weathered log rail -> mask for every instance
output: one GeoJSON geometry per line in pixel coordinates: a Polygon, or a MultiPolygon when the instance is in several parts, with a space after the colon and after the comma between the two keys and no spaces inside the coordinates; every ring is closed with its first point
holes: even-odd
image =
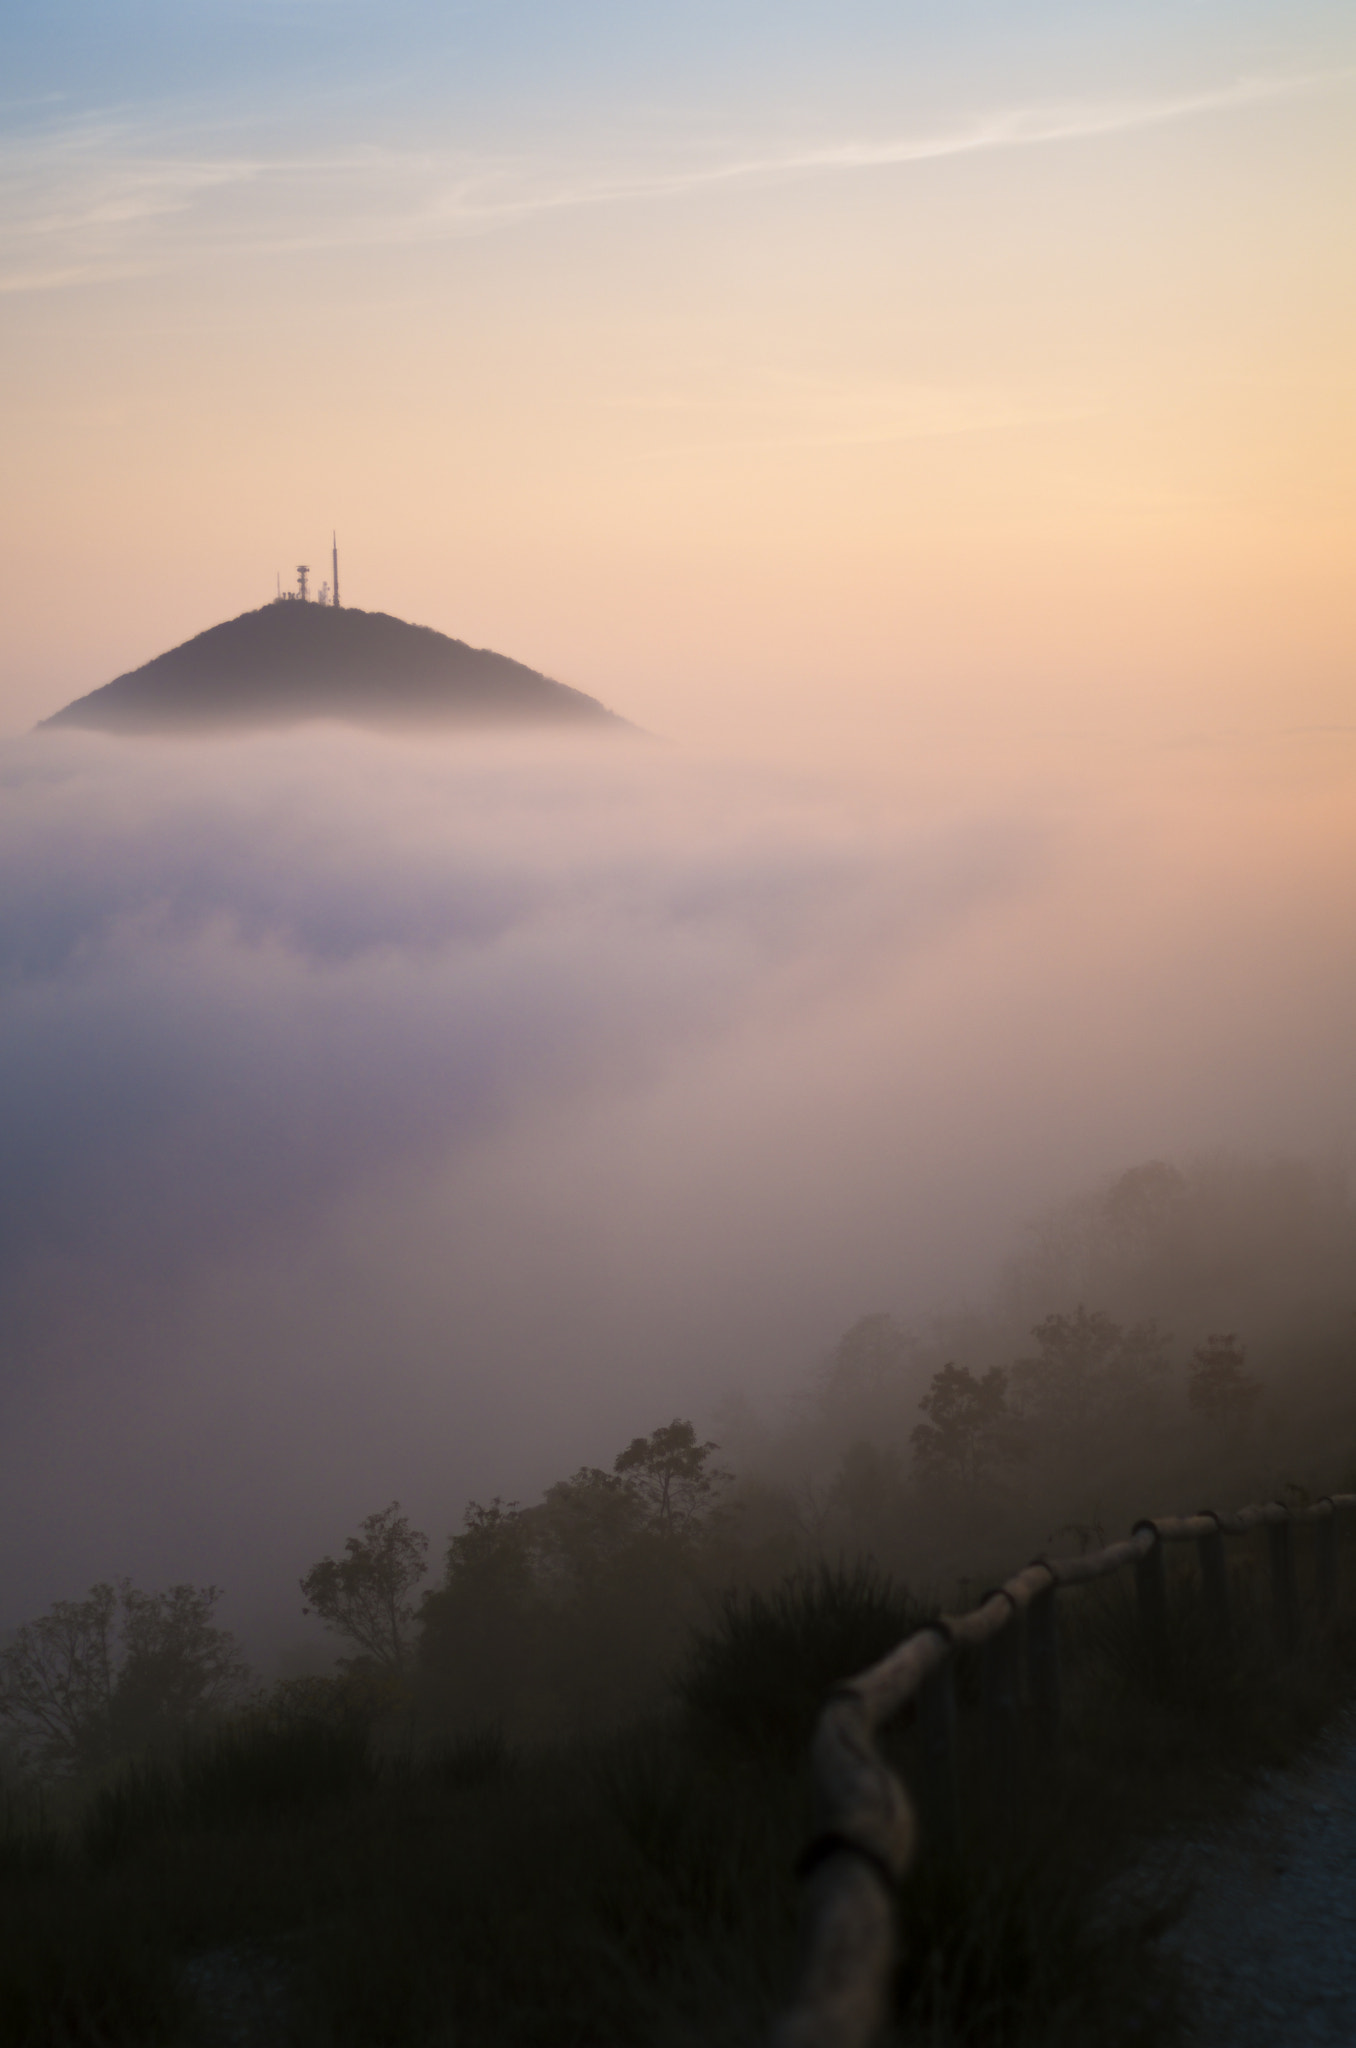
{"type": "Polygon", "coordinates": [[[1266,1528],[1275,1639],[1284,1654],[1296,1648],[1302,1628],[1292,1535],[1297,1524],[1314,1526],[1314,1602],[1320,1614],[1332,1612],[1338,1593],[1337,1515],[1356,1508],[1356,1494],[1337,1494],[1300,1508],[1269,1501],[1229,1514],[1210,1512],[1140,1521],[1126,1539],[1080,1557],[1037,1559],[961,1616],[942,1616],[921,1628],[876,1664],[837,1688],[821,1713],[811,1748],[817,1830],[801,1861],[804,1926],[800,1975],[792,2002],[774,2027],[773,2048],[870,2048],[887,2017],[896,1958],[894,1889],[912,1863],[921,1834],[940,1847],[954,1846],[958,1832],[955,1671],[959,1653],[979,1653],[986,1743],[996,1785],[1014,1785],[1024,1665],[1026,1713],[1036,1746],[1050,1754],[1058,1745],[1061,1714],[1061,1675],[1056,1600],[1065,1590],[1132,1570],[1140,1626],[1150,1656],[1166,1656],[1169,1640],[1166,1545],[1194,1543],[1207,1622],[1227,1641],[1234,1625],[1224,1539],[1266,1528]],[[877,1750],[875,1734],[910,1702],[916,1706],[922,1813],[877,1750]]]}

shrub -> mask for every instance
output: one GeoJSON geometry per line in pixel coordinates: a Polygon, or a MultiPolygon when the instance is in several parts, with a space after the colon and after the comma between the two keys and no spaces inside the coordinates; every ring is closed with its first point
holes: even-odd
{"type": "Polygon", "coordinates": [[[746,1746],[794,1755],[808,1740],[818,1713],[834,1687],[877,1660],[936,1612],[867,1560],[850,1566],[821,1564],[789,1574],[772,1592],[730,1591],[723,1596],[714,1624],[697,1636],[677,1681],[678,1696],[693,1724],[746,1746]]]}

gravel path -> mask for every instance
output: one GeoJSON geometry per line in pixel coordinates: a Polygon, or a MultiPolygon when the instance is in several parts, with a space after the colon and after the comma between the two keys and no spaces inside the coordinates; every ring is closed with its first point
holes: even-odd
{"type": "Polygon", "coordinates": [[[1195,2048],[1291,2048],[1303,2043],[1356,2045],[1356,1712],[1348,1712],[1318,1754],[1296,1769],[1267,1774],[1242,1814],[1215,1834],[1181,1844],[1163,1878],[1184,1881],[1192,1893],[1187,1910],[1162,1945],[1181,1960],[1198,2015],[1189,2039],[1195,2048]]]}

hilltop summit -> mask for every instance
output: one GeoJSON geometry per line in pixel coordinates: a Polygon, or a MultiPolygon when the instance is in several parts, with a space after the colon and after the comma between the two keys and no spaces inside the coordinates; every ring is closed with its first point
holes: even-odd
{"type": "Polygon", "coordinates": [[[383,613],[284,599],[224,622],[74,701],[41,723],[45,727],[77,727],[138,734],[240,730],[332,719],[369,726],[632,728],[594,699],[510,659],[383,613]]]}

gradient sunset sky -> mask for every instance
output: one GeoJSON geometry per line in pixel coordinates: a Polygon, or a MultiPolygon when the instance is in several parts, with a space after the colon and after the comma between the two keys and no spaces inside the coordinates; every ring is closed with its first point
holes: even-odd
{"type": "MultiPolygon", "coordinates": [[[[1356,1159],[1356,207],[1356,7],[1303,0],[681,0],[423,0],[12,0],[0,13],[0,444],[4,457],[0,771],[0,1554],[10,1559],[0,1630],[105,1577],[225,1584],[239,1615],[290,1641],[300,1573],[387,1500],[444,1533],[468,1499],[521,1498],[677,1414],[710,1431],[729,1392],[775,1417],[860,1315],[889,1310],[914,1327],[990,1300],[1007,1260],[1143,1161],[1316,1159],[1335,1186],[1356,1159]],[[578,685],[672,745],[374,734],[335,726],[179,741],[28,728],[64,703],[271,595],[302,561],[324,576],[337,528],[345,602],[422,622],[578,685]]],[[[1273,1249],[1191,1314],[1151,1301],[1185,1358],[1208,1331],[1241,1331],[1263,1374],[1289,1370],[1290,1251],[1309,1227],[1299,1198],[1273,1249]]]]}
{"type": "Polygon", "coordinates": [[[1356,724],[1354,518],[1356,12],[1314,0],[892,0],[439,4],[327,0],[14,0],[3,31],[4,647],[0,729],[10,732],[219,619],[253,607],[339,531],[346,596],[522,658],[677,739],[753,746],[771,729],[803,746],[848,733],[865,750],[929,727],[1091,733],[1267,730],[1356,724]]]}

